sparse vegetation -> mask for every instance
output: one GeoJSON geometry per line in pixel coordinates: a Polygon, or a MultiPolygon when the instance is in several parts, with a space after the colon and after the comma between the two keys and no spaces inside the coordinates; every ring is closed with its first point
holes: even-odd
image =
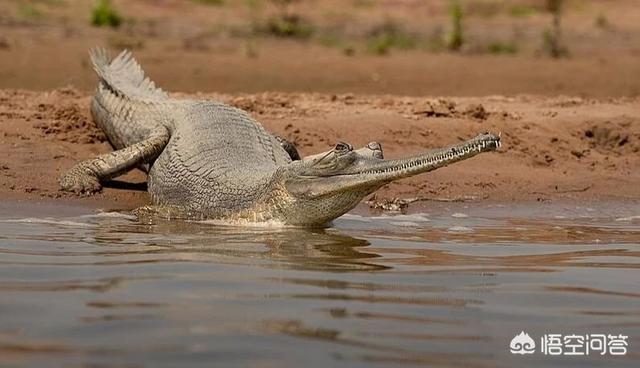
{"type": "Polygon", "coordinates": [[[519,18],[523,18],[528,17],[536,13],[536,9],[535,9],[531,6],[529,6],[525,4],[515,4],[509,8],[509,14],[513,17],[519,18]]]}
{"type": "Polygon", "coordinates": [[[282,15],[269,19],[266,24],[266,31],[270,34],[278,37],[289,38],[307,38],[312,35],[314,30],[313,26],[297,14],[282,14],[282,15]]]}
{"type": "Polygon", "coordinates": [[[97,27],[102,27],[106,26],[110,27],[115,28],[119,27],[122,22],[122,18],[116,9],[115,9],[110,0],[98,0],[92,11],[91,24],[97,27]]]}
{"type": "Polygon", "coordinates": [[[366,8],[370,8],[375,6],[375,0],[353,0],[352,2],[353,6],[357,7],[366,8]]]}
{"type": "Polygon", "coordinates": [[[43,17],[43,13],[36,7],[32,4],[27,3],[23,4],[19,7],[19,13],[22,18],[26,20],[35,20],[43,17]]]}
{"type": "Polygon", "coordinates": [[[258,9],[263,5],[261,0],[244,0],[244,4],[252,11],[256,11],[258,9]]]}
{"type": "Polygon", "coordinates": [[[417,44],[417,40],[416,37],[406,32],[396,23],[390,20],[388,20],[374,28],[368,33],[366,46],[368,51],[375,54],[382,55],[387,54],[392,48],[407,49],[415,48],[417,44]]]}
{"type": "Polygon", "coordinates": [[[347,39],[341,38],[341,33],[334,32],[330,32],[322,35],[318,38],[318,42],[322,45],[326,47],[337,48],[341,50],[344,55],[348,56],[352,56],[356,53],[356,48],[353,41],[347,39]]]}
{"type": "Polygon", "coordinates": [[[391,39],[384,37],[377,38],[370,40],[367,44],[367,50],[372,53],[379,55],[384,55],[388,54],[392,46],[391,39]]]}
{"type": "Polygon", "coordinates": [[[451,29],[446,42],[448,49],[452,51],[459,51],[464,44],[463,25],[462,23],[463,19],[463,11],[459,1],[457,0],[452,0],[450,9],[451,29]]]}
{"type": "Polygon", "coordinates": [[[487,47],[487,51],[492,54],[515,54],[518,52],[518,48],[516,44],[512,42],[495,41],[490,43],[487,47]]]}
{"type": "Polygon", "coordinates": [[[560,58],[568,55],[568,49],[563,45],[562,40],[561,19],[564,0],[546,0],[546,9],[552,16],[552,28],[543,32],[543,43],[545,51],[554,58],[560,58]]]}
{"type": "Polygon", "coordinates": [[[302,39],[310,37],[314,31],[314,27],[305,19],[298,14],[292,13],[289,8],[291,4],[301,0],[271,0],[271,2],[277,6],[279,10],[277,15],[268,19],[264,26],[254,26],[254,33],[266,33],[277,37],[288,38],[300,38],[302,39]]]}
{"type": "Polygon", "coordinates": [[[208,5],[219,6],[224,4],[224,0],[190,0],[192,1],[199,4],[208,5]]]}

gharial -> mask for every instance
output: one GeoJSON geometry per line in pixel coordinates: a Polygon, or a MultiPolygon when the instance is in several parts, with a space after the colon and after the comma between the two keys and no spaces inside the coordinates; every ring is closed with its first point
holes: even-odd
{"type": "Polygon", "coordinates": [[[244,111],[219,102],[199,100],[176,100],[157,87],[144,73],[129,51],[124,51],[111,61],[105,49],[95,49],[90,52],[93,66],[99,77],[99,85],[90,105],[94,121],[105,133],[115,151],[79,163],[62,175],[59,181],[62,189],[79,193],[92,193],[100,190],[104,182],[140,166],[148,175],[148,190],[152,203],[146,211],[176,217],[218,219],[239,222],[259,222],[268,221],[301,226],[321,226],[351,210],[365,197],[391,181],[427,172],[499,147],[500,137],[486,132],[464,142],[402,159],[384,160],[381,145],[373,142],[355,151],[350,144],[339,142],[329,151],[300,159],[294,145],[270,133],[244,111]]]}

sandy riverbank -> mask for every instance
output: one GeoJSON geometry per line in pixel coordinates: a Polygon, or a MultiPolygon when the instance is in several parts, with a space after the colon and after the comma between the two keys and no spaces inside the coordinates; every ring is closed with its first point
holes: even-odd
{"type": "MultiPolygon", "coordinates": [[[[398,157],[457,142],[484,131],[502,132],[504,145],[499,152],[488,154],[429,173],[390,184],[377,193],[379,199],[423,197],[445,199],[461,198],[501,202],[524,201],[639,199],[640,193],[640,98],[623,98],[595,100],[569,97],[499,96],[476,98],[445,98],[308,94],[266,93],[251,95],[202,94],[192,95],[176,94],[176,98],[207,98],[221,100],[249,111],[270,130],[286,137],[295,143],[303,154],[311,154],[326,149],[341,139],[357,147],[373,140],[381,141],[387,157],[398,157]]],[[[90,96],[70,88],[44,92],[0,90],[0,197],[15,200],[55,199],[116,208],[132,208],[148,202],[144,188],[145,174],[135,171],[95,196],[82,198],[58,190],[57,176],[76,162],[110,150],[109,144],[91,120],[88,109],[90,96]]]]}

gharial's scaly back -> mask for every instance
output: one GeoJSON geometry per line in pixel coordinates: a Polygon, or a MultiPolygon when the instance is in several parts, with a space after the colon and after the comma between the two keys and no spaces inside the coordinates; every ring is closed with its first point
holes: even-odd
{"type": "Polygon", "coordinates": [[[90,51],[90,55],[94,70],[100,78],[104,86],[120,97],[135,100],[150,102],[168,99],[168,94],[161,89],[155,86],[155,83],[145,76],[144,72],[128,50],[123,51],[114,59],[110,60],[108,53],[104,48],[97,48],[90,51]]]}

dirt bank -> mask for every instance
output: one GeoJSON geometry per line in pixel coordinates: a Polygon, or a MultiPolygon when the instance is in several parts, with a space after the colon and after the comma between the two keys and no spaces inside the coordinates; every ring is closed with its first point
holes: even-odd
{"type": "MultiPolygon", "coordinates": [[[[427,174],[392,183],[378,192],[378,198],[413,198],[417,197],[447,199],[463,198],[490,201],[549,201],[569,199],[640,199],[640,98],[597,100],[566,97],[546,98],[533,96],[468,98],[430,98],[308,94],[265,93],[252,95],[201,94],[175,96],[218,99],[247,110],[269,129],[291,139],[305,155],[326,149],[340,139],[359,146],[373,140],[381,141],[387,157],[397,157],[456,142],[484,131],[502,132],[504,145],[499,152],[488,154],[427,174]]],[[[144,187],[144,174],[134,171],[95,196],[82,198],[58,191],[57,178],[61,171],[82,160],[110,150],[109,144],[90,119],[88,107],[90,97],[73,89],[61,89],[49,92],[0,90],[0,198],[26,200],[55,199],[115,208],[131,208],[148,202],[144,187]]]]}
{"type": "Polygon", "coordinates": [[[203,1],[164,0],[160,1],[111,1],[122,16],[122,24],[116,28],[90,26],[94,1],[68,0],[64,1],[0,1],[0,88],[11,89],[49,90],[70,85],[88,93],[95,87],[95,77],[86,54],[91,47],[104,46],[115,52],[130,48],[153,80],[168,91],[211,91],[229,93],[260,93],[266,91],[411,95],[416,96],[432,95],[479,96],[496,94],[511,95],[525,93],[550,96],[567,95],[598,98],[640,95],[640,67],[638,62],[640,38],[640,7],[633,0],[587,0],[567,2],[562,19],[563,41],[570,53],[563,59],[553,59],[547,55],[543,36],[551,25],[551,15],[543,9],[543,1],[518,0],[504,1],[464,1],[464,46],[457,52],[448,52],[444,42],[451,31],[450,0],[429,0],[347,1],[335,0],[293,2],[289,11],[313,31],[308,37],[275,35],[264,27],[281,12],[275,1],[220,1],[218,6],[205,6],[203,1]]]}

